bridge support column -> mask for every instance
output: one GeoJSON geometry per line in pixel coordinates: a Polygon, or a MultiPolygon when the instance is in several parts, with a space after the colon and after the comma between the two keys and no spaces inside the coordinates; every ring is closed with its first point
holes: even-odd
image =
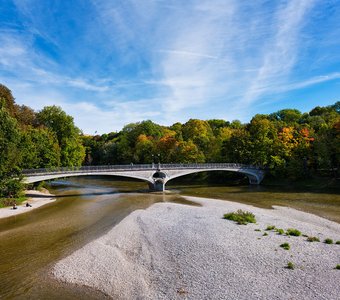
{"type": "Polygon", "coordinates": [[[164,191],[165,189],[165,183],[163,181],[159,180],[158,180],[153,183],[149,183],[149,189],[153,191],[164,191]]]}
{"type": "Polygon", "coordinates": [[[249,183],[252,185],[259,185],[261,181],[259,180],[260,179],[254,176],[248,175],[249,183]]]}

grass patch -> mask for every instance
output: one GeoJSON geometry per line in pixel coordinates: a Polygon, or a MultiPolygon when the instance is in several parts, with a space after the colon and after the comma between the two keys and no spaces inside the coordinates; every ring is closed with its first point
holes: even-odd
{"type": "Polygon", "coordinates": [[[340,270],[340,264],[337,264],[335,268],[336,269],[340,270]]]}
{"type": "Polygon", "coordinates": [[[294,269],[295,267],[293,263],[292,262],[288,262],[286,268],[289,269],[294,269]]]}
{"type": "Polygon", "coordinates": [[[273,225],[268,225],[266,229],[267,231],[274,230],[276,227],[273,225]]]}
{"type": "Polygon", "coordinates": [[[335,244],[340,245],[340,240],[335,242],[337,243],[335,244]]]}
{"type": "Polygon", "coordinates": [[[276,231],[278,235],[280,235],[284,234],[284,230],[280,228],[276,228],[275,231],[276,231]]]}
{"type": "Polygon", "coordinates": [[[264,236],[268,236],[268,233],[265,232],[263,235],[264,236]]]}
{"type": "Polygon", "coordinates": [[[227,213],[229,214],[224,214],[224,216],[223,218],[237,222],[237,224],[241,225],[245,225],[249,223],[256,223],[255,215],[253,213],[239,209],[237,212],[227,213]]]}
{"type": "Polygon", "coordinates": [[[333,244],[333,240],[329,238],[326,238],[324,241],[324,243],[329,244],[333,244]]]}
{"type": "Polygon", "coordinates": [[[262,230],[258,229],[253,230],[259,232],[262,230]]]}
{"type": "Polygon", "coordinates": [[[291,228],[289,228],[286,230],[286,234],[290,236],[300,236],[301,234],[301,232],[299,230],[291,228]]]}
{"type": "Polygon", "coordinates": [[[22,197],[14,198],[0,198],[0,208],[8,207],[13,206],[14,202],[15,203],[18,205],[22,203],[23,201],[27,200],[27,197],[25,196],[20,196],[22,197]]]}
{"type": "Polygon", "coordinates": [[[284,243],[280,245],[280,247],[286,250],[290,250],[290,246],[289,243],[284,243]]]}
{"type": "Polygon", "coordinates": [[[320,239],[318,237],[310,236],[307,238],[308,243],[309,242],[320,242],[320,239]]]}

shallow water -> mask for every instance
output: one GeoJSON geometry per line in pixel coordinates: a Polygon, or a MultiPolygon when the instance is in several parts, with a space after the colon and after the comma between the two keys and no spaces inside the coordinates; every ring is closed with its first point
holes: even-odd
{"type": "Polygon", "coordinates": [[[193,204],[184,200],[181,195],[188,195],[231,200],[268,208],[274,205],[285,205],[312,212],[336,221],[340,223],[340,194],[330,192],[315,193],[293,190],[286,190],[264,187],[238,186],[210,186],[197,184],[183,185],[168,185],[171,194],[151,193],[146,192],[147,185],[143,182],[138,182],[118,180],[108,177],[81,177],[60,181],[54,181],[51,192],[57,195],[56,201],[28,213],[0,220],[0,299],[104,299],[105,295],[87,288],[71,286],[57,282],[50,275],[50,271],[55,262],[71,253],[82,246],[104,234],[131,212],[137,209],[144,209],[157,202],[168,201],[187,204],[193,204]]]}
{"type": "Polygon", "coordinates": [[[51,192],[57,195],[57,201],[36,209],[29,213],[14,216],[0,221],[0,299],[73,299],[81,297],[85,299],[103,299],[103,295],[98,292],[94,292],[84,288],[76,289],[65,284],[58,283],[49,276],[50,269],[57,260],[71,253],[97,237],[101,236],[131,212],[137,209],[145,209],[154,203],[163,201],[186,202],[175,195],[168,195],[145,193],[140,193],[140,189],[145,189],[145,184],[137,182],[112,182],[111,180],[94,178],[78,178],[73,180],[55,182],[51,192]],[[121,194],[117,192],[118,188],[122,190],[129,189],[128,193],[121,194]]]}

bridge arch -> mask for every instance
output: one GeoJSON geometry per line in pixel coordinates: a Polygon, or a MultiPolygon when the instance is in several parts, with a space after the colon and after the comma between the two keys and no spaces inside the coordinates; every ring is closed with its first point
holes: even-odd
{"type": "Polygon", "coordinates": [[[207,169],[191,170],[187,170],[180,172],[176,174],[172,174],[166,179],[165,184],[171,180],[184,176],[197,173],[206,172],[218,171],[229,172],[239,173],[243,174],[248,177],[249,183],[252,184],[258,184],[262,179],[256,172],[252,172],[248,170],[240,170],[228,169],[230,170],[225,169],[221,169],[215,168],[217,169],[207,169]]]}
{"type": "Polygon", "coordinates": [[[136,179],[143,181],[147,183],[153,183],[153,180],[146,178],[142,176],[126,174],[114,174],[110,172],[110,173],[101,172],[99,173],[71,173],[57,174],[51,175],[33,176],[26,178],[25,183],[29,184],[43,181],[56,179],[61,178],[75,177],[84,176],[103,176],[122,177],[136,179]]]}

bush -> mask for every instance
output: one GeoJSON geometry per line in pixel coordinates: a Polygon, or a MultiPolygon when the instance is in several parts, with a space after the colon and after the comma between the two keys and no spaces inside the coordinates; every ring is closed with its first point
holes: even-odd
{"type": "Polygon", "coordinates": [[[301,232],[299,230],[291,228],[290,228],[286,230],[286,234],[290,236],[300,236],[301,234],[301,232]]]}
{"type": "Polygon", "coordinates": [[[41,181],[41,183],[40,181],[36,188],[38,191],[44,191],[42,190],[47,189],[48,185],[45,181],[41,181]]]}
{"type": "Polygon", "coordinates": [[[295,267],[293,263],[292,262],[288,262],[286,268],[289,269],[294,269],[295,267]]]}
{"type": "Polygon", "coordinates": [[[329,238],[326,238],[324,241],[324,243],[329,244],[333,244],[333,240],[329,238]]]}
{"type": "Polygon", "coordinates": [[[224,217],[222,218],[234,221],[241,225],[245,225],[249,223],[256,223],[255,215],[253,213],[239,209],[237,212],[227,213],[229,214],[224,214],[224,217]]]}
{"type": "Polygon", "coordinates": [[[262,230],[258,229],[253,230],[259,232],[262,230]]]}
{"type": "Polygon", "coordinates": [[[290,246],[289,243],[284,243],[279,246],[286,250],[290,250],[290,246]]]}
{"type": "Polygon", "coordinates": [[[340,270],[340,264],[337,264],[335,268],[336,269],[340,270]]]}
{"type": "Polygon", "coordinates": [[[23,193],[24,185],[21,181],[20,179],[12,178],[5,178],[0,181],[0,198],[17,198],[23,196],[23,193]]]}
{"type": "Polygon", "coordinates": [[[340,245],[340,240],[335,242],[337,243],[336,244],[340,245]]]}
{"type": "Polygon", "coordinates": [[[320,239],[317,237],[313,237],[311,236],[307,238],[307,241],[310,242],[320,242],[320,239]]]}
{"type": "Polygon", "coordinates": [[[264,236],[268,236],[268,233],[265,232],[263,235],[264,236]]]}
{"type": "Polygon", "coordinates": [[[275,228],[275,226],[273,225],[268,225],[266,229],[268,231],[276,229],[275,228]]]}

